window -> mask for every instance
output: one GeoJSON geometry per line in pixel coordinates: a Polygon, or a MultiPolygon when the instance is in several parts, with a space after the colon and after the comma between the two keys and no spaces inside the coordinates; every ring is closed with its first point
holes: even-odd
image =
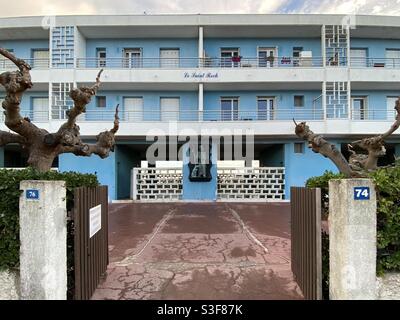
{"type": "Polygon", "coordinates": [[[277,49],[275,48],[258,48],[258,53],[259,67],[272,67],[277,64],[276,63],[277,49]]]}
{"type": "Polygon", "coordinates": [[[49,98],[47,97],[33,97],[32,100],[32,115],[30,115],[33,121],[47,121],[49,117],[49,98]]]}
{"type": "Polygon", "coordinates": [[[106,96],[97,96],[96,99],[96,107],[101,108],[106,108],[106,96]]]}
{"type": "MultiPolygon", "coordinates": [[[[399,96],[387,96],[386,98],[387,104],[386,102],[387,108],[387,114],[386,119],[389,120],[394,120],[396,115],[395,109],[396,102],[399,98],[399,96]]],[[[1,97],[0,99],[1,101],[1,97]]]]}
{"type": "Polygon", "coordinates": [[[105,67],[106,65],[106,49],[104,48],[97,48],[97,67],[105,67]]]}
{"type": "MultiPolygon", "coordinates": [[[[0,70],[4,69],[13,68],[15,65],[8,59],[1,55],[0,56],[0,70]]],[[[5,49],[8,51],[12,53],[15,51],[12,49],[5,49]]]]}
{"type": "Polygon", "coordinates": [[[175,49],[161,48],[160,51],[160,67],[163,68],[171,68],[169,69],[179,68],[180,49],[175,49]]]}
{"type": "Polygon", "coordinates": [[[161,117],[161,121],[178,121],[179,119],[180,103],[180,98],[178,97],[161,97],[160,100],[161,117]]]}
{"type": "Polygon", "coordinates": [[[238,67],[240,62],[239,49],[240,48],[221,48],[220,54],[221,62],[221,67],[238,67]]]}
{"type": "Polygon", "coordinates": [[[304,143],[294,143],[294,153],[301,154],[305,153],[304,152],[304,143]]]}
{"type": "Polygon", "coordinates": [[[297,107],[304,107],[304,96],[302,95],[295,95],[294,98],[294,106],[297,107]]]}
{"type": "Polygon", "coordinates": [[[31,55],[33,59],[32,63],[31,64],[33,68],[48,68],[49,66],[49,50],[47,49],[32,49],[32,53],[31,55]]]}
{"type": "Polygon", "coordinates": [[[258,97],[257,100],[258,118],[256,119],[261,120],[273,120],[274,118],[275,101],[275,97],[258,97]]]}
{"type": "Polygon", "coordinates": [[[142,66],[142,52],[141,48],[126,48],[123,50],[124,66],[126,68],[138,68],[142,66]]]}
{"type": "Polygon", "coordinates": [[[364,120],[368,118],[367,109],[367,97],[351,97],[352,107],[352,111],[353,119],[356,120],[364,120]]]}
{"type": "Polygon", "coordinates": [[[239,98],[237,97],[222,97],[221,100],[221,120],[223,121],[227,121],[238,120],[238,110],[239,98]]]}
{"type": "Polygon", "coordinates": [[[367,49],[361,48],[351,48],[350,53],[350,62],[352,67],[367,67],[367,49]]]}
{"type": "Polygon", "coordinates": [[[386,62],[385,66],[396,68],[398,68],[400,65],[400,49],[386,49],[386,62]]]}
{"type": "Polygon", "coordinates": [[[293,66],[298,66],[300,65],[299,61],[300,63],[300,54],[303,50],[303,47],[293,47],[293,66]]]}

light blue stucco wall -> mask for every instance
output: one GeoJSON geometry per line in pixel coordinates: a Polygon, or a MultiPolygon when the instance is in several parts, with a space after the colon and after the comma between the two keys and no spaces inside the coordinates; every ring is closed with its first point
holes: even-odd
{"type": "MultiPolygon", "coordinates": [[[[39,92],[26,91],[23,96],[21,102],[20,107],[22,116],[26,116],[30,114],[28,113],[32,110],[33,106],[32,102],[32,98],[37,97],[44,97],[48,98],[49,95],[47,91],[39,92]]],[[[0,91],[0,98],[4,99],[4,98],[6,94],[4,91],[0,91]]],[[[2,108],[0,112],[4,112],[2,108]]]]}
{"type": "Polygon", "coordinates": [[[196,116],[196,110],[198,110],[198,93],[189,91],[130,91],[99,91],[96,96],[106,96],[107,108],[96,108],[96,100],[94,97],[91,102],[87,107],[87,111],[96,110],[96,113],[88,113],[85,118],[92,120],[96,120],[96,117],[104,117],[100,112],[105,111],[109,112],[104,119],[109,120],[113,120],[113,115],[112,111],[114,111],[117,104],[120,104],[120,117],[124,118],[124,104],[123,102],[125,97],[143,97],[143,109],[144,111],[143,116],[144,120],[160,120],[160,99],[163,97],[175,97],[180,99],[181,120],[190,120],[196,116]]]}
{"type": "Polygon", "coordinates": [[[376,120],[387,119],[388,117],[388,112],[391,112],[391,117],[395,113],[390,110],[394,110],[394,105],[389,109],[387,109],[387,97],[395,97],[400,96],[400,91],[370,91],[352,90],[352,96],[363,96],[367,97],[367,113],[369,118],[376,120]]]}
{"type": "Polygon", "coordinates": [[[369,39],[355,38],[351,38],[351,48],[367,48],[367,57],[372,58],[385,58],[386,49],[400,49],[400,41],[392,39],[369,39]]]}
{"type": "Polygon", "coordinates": [[[62,172],[69,171],[73,171],[83,173],[87,173],[96,174],[101,185],[107,185],[108,189],[109,199],[113,200],[117,198],[116,189],[116,160],[114,152],[110,152],[109,158],[101,159],[98,155],[93,155],[89,157],[84,157],[76,156],[72,154],[61,154],[59,157],[59,170],[62,172]]]}
{"type": "Polygon", "coordinates": [[[49,40],[8,40],[6,41],[0,41],[0,47],[2,47],[8,49],[13,49],[13,53],[20,58],[27,59],[32,58],[32,49],[49,49],[49,40]]]}
{"type": "Polygon", "coordinates": [[[198,56],[198,39],[175,39],[170,39],[87,39],[86,44],[86,51],[87,57],[95,58],[97,53],[96,48],[102,48],[106,49],[107,58],[122,58],[124,48],[142,48],[142,56],[146,58],[159,58],[161,48],[173,48],[171,49],[180,48],[180,57],[194,58],[198,56]]]}
{"type": "Polygon", "coordinates": [[[217,144],[213,143],[212,148],[211,154],[212,160],[211,172],[212,180],[207,182],[193,182],[189,180],[189,174],[190,174],[188,165],[189,161],[188,144],[183,145],[183,187],[183,194],[182,199],[192,201],[190,200],[201,201],[216,201],[217,195],[217,165],[216,165],[218,156],[217,153],[217,144]]]}
{"type": "MultiPolygon", "coordinates": [[[[304,144],[304,153],[294,153],[294,142],[285,143],[285,189],[286,199],[290,199],[290,186],[304,186],[307,179],[314,176],[322,175],[326,170],[330,170],[334,172],[338,172],[336,166],[328,159],[317,153],[315,153],[304,144]]],[[[340,150],[340,144],[334,141],[330,141],[331,143],[335,143],[336,147],[340,150]]],[[[299,140],[298,142],[303,142],[299,140]]]]}
{"type": "Polygon", "coordinates": [[[320,91],[308,91],[300,90],[298,91],[212,91],[204,92],[204,100],[205,120],[219,120],[221,115],[220,112],[221,105],[220,101],[221,97],[230,97],[235,96],[239,97],[239,119],[243,118],[250,119],[257,119],[257,97],[270,96],[276,96],[275,115],[275,119],[288,120],[292,119],[294,115],[294,111],[300,114],[304,113],[303,119],[307,120],[311,115],[311,111],[313,107],[313,100],[322,94],[320,91]],[[304,95],[304,107],[294,107],[294,95],[304,95]],[[211,111],[208,115],[207,111],[211,111]]]}
{"type": "Polygon", "coordinates": [[[237,38],[239,39],[231,38],[204,38],[204,46],[207,56],[212,57],[220,57],[220,49],[233,47],[236,48],[240,48],[240,55],[246,58],[253,58],[257,57],[257,47],[278,47],[278,56],[292,56],[293,51],[293,47],[303,47],[303,51],[312,51],[313,57],[317,57],[321,56],[321,42],[320,38],[291,38],[285,39],[271,38],[267,39],[251,38],[237,38]]]}

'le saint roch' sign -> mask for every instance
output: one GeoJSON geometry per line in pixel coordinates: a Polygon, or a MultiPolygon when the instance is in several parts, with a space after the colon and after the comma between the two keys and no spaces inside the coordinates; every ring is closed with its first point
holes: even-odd
{"type": "Polygon", "coordinates": [[[197,79],[201,80],[208,79],[216,79],[219,77],[218,72],[184,72],[183,77],[186,79],[197,79]]]}

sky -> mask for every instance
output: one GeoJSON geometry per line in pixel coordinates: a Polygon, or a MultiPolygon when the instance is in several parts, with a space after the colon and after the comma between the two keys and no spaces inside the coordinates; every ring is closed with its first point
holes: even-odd
{"type": "Polygon", "coordinates": [[[203,13],[272,13],[307,13],[368,14],[391,15],[400,15],[400,0],[18,0],[14,1],[6,0],[0,0],[0,17],[48,15],[93,14],[144,14],[181,14],[190,13],[194,14],[203,13]]]}

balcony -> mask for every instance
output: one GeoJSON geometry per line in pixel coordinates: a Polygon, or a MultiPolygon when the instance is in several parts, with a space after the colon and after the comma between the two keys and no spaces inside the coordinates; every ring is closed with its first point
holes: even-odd
{"type": "Polygon", "coordinates": [[[303,67],[307,68],[314,67],[322,67],[322,57],[310,58],[276,57],[259,58],[255,57],[209,58],[196,58],[190,57],[177,59],[169,58],[134,58],[130,59],[124,58],[77,58],[77,68],[94,68],[127,69],[174,69],[197,68],[272,68],[303,67]]]}
{"type": "MultiPolygon", "coordinates": [[[[48,59],[39,59],[27,58],[29,59],[24,59],[32,68],[33,69],[49,69],[50,65],[50,60],[48,59]]],[[[4,58],[0,58],[0,70],[12,70],[16,69],[16,67],[14,63],[13,63],[9,60],[4,58]]]]}
{"type": "MultiPolygon", "coordinates": [[[[154,111],[152,110],[134,111],[120,110],[119,116],[121,122],[169,122],[173,121],[180,122],[234,122],[241,121],[245,122],[256,121],[277,121],[288,120],[292,121],[293,117],[297,120],[323,120],[323,112],[321,109],[317,110],[297,110],[281,109],[273,111],[249,111],[228,112],[220,110],[212,110],[200,111],[196,110],[190,111],[154,111]]],[[[81,115],[77,121],[94,122],[110,122],[114,120],[114,110],[87,110],[86,113],[81,115]]],[[[53,112],[52,116],[53,120],[59,120],[66,119],[65,112],[58,113],[53,112]]]]}

